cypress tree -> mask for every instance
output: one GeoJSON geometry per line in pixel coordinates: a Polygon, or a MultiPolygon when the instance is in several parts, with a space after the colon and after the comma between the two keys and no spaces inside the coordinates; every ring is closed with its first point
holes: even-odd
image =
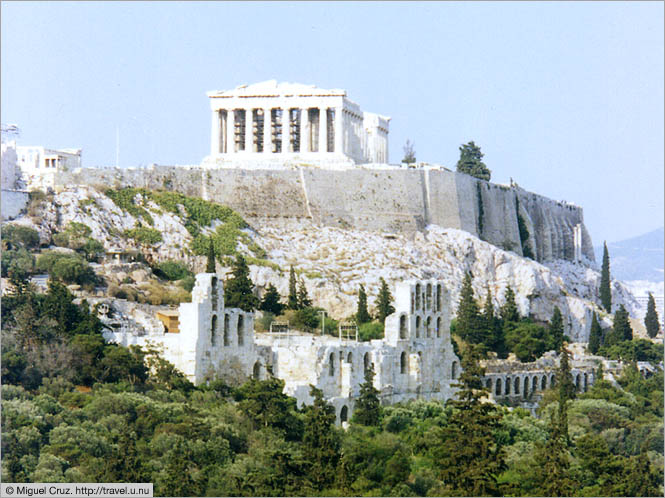
{"type": "Polygon", "coordinates": [[[364,372],[364,381],[361,385],[358,401],[356,403],[354,412],[352,418],[352,422],[367,426],[375,426],[379,425],[381,414],[381,410],[379,398],[379,391],[373,386],[373,380],[375,375],[373,362],[364,372]]]}
{"type": "Polygon", "coordinates": [[[462,339],[475,344],[482,343],[484,336],[484,322],[481,316],[474,296],[474,292],[472,286],[472,278],[469,272],[465,276],[460,294],[460,299],[457,312],[456,332],[462,339]]]}
{"type": "Polygon", "coordinates": [[[334,407],[324,400],[322,391],[310,385],[310,394],[314,399],[314,403],[305,409],[303,441],[303,452],[308,470],[307,475],[314,488],[320,491],[332,484],[335,478],[336,471],[341,455],[341,445],[339,433],[335,427],[336,417],[334,407]]]}
{"type": "Polygon", "coordinates": [[[392,314],[395,310],[391,303],[393,299],[387,284],[381,276],[380,281],[381,285],[377,299],[377,304],[378,318],[381,323],[385,323],[385,319],[388,315],[392,314]]]}
{"type": "Polygon", "coordinates": [[[484,155],[479,147],[472,141],[459,147],[460,153],[460,158],[457,163],[456,168],[458,172],[467,174],[483,180],[489,181],[491,177],[491,172],[482,161],[484,155]]]}
{"type": "Polygon", "coordinates": [[[440,491],[442,495],[453,496],[498,496],[502,494],[496,479],[506,467],[503,449],[495,437],[495,432],[502,423],[496,405],[480,401],[488,393],[481,380],[484,372],[478,363],[478,348],[471,347],[468,354],[461,359],[463,369],[458,383],[453,386],[460,388],[455,398],[448,401],[453,410],[445,426],[435,431],[430,453],[437,465],[437,472],[445,487],[440,491]]]}
{"type": "Polygon", "coordinates": [[[295,271],[292,265],[290,268],[289,285],[289,291],[287,307],[289,309],[295,310],[299,309],[298,304],[297,283],[295,271]]]}
{"type": "Polygon", "coordinates": [[[655,301],[653,296],[650,292],[649,295],[647,307],[647,311],[644,322],[645,324],[648,336],[651,338],[655,337],[658,333],[660,328],[659,319],[656,308],[655,301]]]}
{"type": "Polygon", "coordinates": [[[207,258],[206,273],[216,273],[216,269],[215,254],[213,239],[211,236],[209,239],[207,258]]]}
{"type": "Polygon", "coordinates": [[[622,303],[616,313],[615,311],[613,326],[613,337],[615,342],[626,341],[632,340],[633,336],[633,331],[629,321],[629,315],[622,303]]]}
{"type": "Polygon", "coordinates": [[[553,349],[559,350],[563,347],[564,329],[562,316],[559,307],[555,306],[549,326],[549,330],[550,340],[552,341],[553,349]]]}
{"type": "Polygon", "coordinates": [[[589,353],[596,354],[600,348],[602,337],[602,329],[597,319],[595,311],[593,314],[590,332],[588,346],[589,353]]]}
{"type": "Polygon", "coordinates": [[[510,285],[506,289],[504,299],[505,297],[505,301],[503,305],[500,309],[500,315],[504,323],[509,322],[515,323],[519,322],[520,318],[519,312],[516,303],[515,298],[515,294],[510,285]]]}
{"type": "Polygon", "coordinates": [[[560,363],[557,375],[557,379],[559,396],[558,423],[557,428],[558,434],[568,441],[568,426],[567,405],[568,401],[575,398],[575,387],[570,368],[570,363],[569,352],[563,345],[560,351],[560,363]]]}
{"type": "Polygon", "coordinates": [[[358,325],[370,322],[371,318],[368,312],[367,307],[367,296],[363,285],[361,284],[359,289],[357,305],[356,321],[358,325]]]}
{"type": "Polygon", "coordinates": [[[276,315],[281,315],[285,306],[280,302],[281,298],[279,293],[273,284],[269,284],[269,285],[259,307],[260,310],[272,313],[276,315]]]}
{"type": "Polygon", "coordinates": [[[311,306],[312,302],[308,295],[306,287],[303,279],[300,279],[298,287],[297,296],[297,309],[303,309],[311,306]]]}
{"type": "Polygon", "coordinates": [[[606,243],[604,241],[603,257],[602,262],[601,273],[600,290],[599,288],[600,300],[602,305],[608,313],[611,313],[611,299],[610,276],[610,261],[606,243]]]}
{"type": "Polygon", "coordinates": [[[493,305],[491,292],[488,285],[486,298],[481,317],[482,325],[485,331],[485,343],[489,349],[503,355],[505,349],[505,344],[503,330],[495,314],[493,305]]]}
{"type": "Polygon", "coordinates": [[[238,254],[232,268],[232,276],[225,284],[225,306],[231,308],[239,308],[249,312],[257,308],[259,301],[257,297],[253,294],[254,285],[249,276],[249,268],[243,256],[238,254]]]}

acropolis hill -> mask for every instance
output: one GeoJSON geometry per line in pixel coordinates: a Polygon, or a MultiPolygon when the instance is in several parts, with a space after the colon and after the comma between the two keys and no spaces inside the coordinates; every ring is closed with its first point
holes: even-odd
{"type": "Polygon", "coordinates": [[[316,225],[393,233],[412,234],[430,225],[464,230],[496,246],[522,255],[524,247],[529,247],[536,260],[563,259],[573,261],[594,260],[591,240],[585,227],[582,208],[528,192],[516,186],[497,185],[435,165],[422,164],[412,167],[388,165],[388,117],[361,111],[359,106],[348,99],[344,90],[326,90],[304,85],[269,82],[208,93],[212,113],[211,152],[198,166],[152,166],[144,168],[84,168],[54,173],[52,185],[58,191],[74,185],[97,185],[105,188],[132,186],[171,190],[228,205],[258,227],[283,221],[308,220],[316,225]],[[526,240],[519,239],[518,214],[529,232],[526,240]]]}

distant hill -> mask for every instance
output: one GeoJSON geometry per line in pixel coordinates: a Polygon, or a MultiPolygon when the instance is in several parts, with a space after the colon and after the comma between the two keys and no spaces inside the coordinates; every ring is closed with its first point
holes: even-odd
{"type": "MultiPolygon", "coordinates": [[[[623,281],[644,280],[655,282],[662,282],[664,277],[664,263],[665,253],[664,248],[665,242],[664,227],[642,235],[621,241],[607,244],[610,258],[610,269],[612,277],[623,281]]],[[[594,248],[597,264],[602,264],[603,245],[594,248]]]]}

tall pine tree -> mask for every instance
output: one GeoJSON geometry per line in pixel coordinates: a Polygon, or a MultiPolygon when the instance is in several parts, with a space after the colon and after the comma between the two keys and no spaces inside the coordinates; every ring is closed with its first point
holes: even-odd
{"type": "Polygon", "coordinates": [[[590,353],[595,355],[598,351],[601,345],[603,332],[599,322],[598,321],[596,313],[594,311],[591,324],[588,346],[588,349],[590,353]]]}
{"type": "Polygon", "coordinates": [[[462,286],[456,319],[456,332],[459,337],[470,343],[477,344],[484,344],[484,339],[486,339],[486,330],[473,292],[471,273],[466,273],[462,286]]]}
{"type": "Polygon", "coordinates": [[[600,300],[602,305],[608,313],[611,313],[611,309],[610,264],[609,256],[606,243],[604,241],[603,257],[602,261],[600,286],[599,293],[600,300]]]}
{"type": "Polygon", "coordinates": [[[371,321],[371,317],[368,312],[367,305],[367,296],[363,285],[361,284],[359,288],[356,317],[356,321],[358,325],[362,325],[371,321]]]}
{"type": "Polygon", "coordinates": [[[660,328],[659,319],[656,309],[655,301],[653,295],[649,293],[647,308],[647,312],[644,321],[646,328],[648,336],[651,338],[655,337],[658,333],[660,328]]]}
{"type": "Polygon", "coordinates": [[[308,295],[306,287],[303,279],[301,278],[299,282],[297,294],[297,309],[303,309],[311,306],[312,302],[308,295]]]}
{"type": "Polygon", "coordinates": [[[206,273],[216,273],[216,268],[215,253],[213,239],[214,238],[210,237],[209,238],[206,269],[206,273]]]}
{"type": "Polygon", "coordinates": [[[563,347],[564,333],[564,329],[562,315],[560,310],[558,306],[555,306],[550,322],[549,327],[549,334],[552,345],[554,350],[559,350],[563,347]]]}
{"type": "Polygon", "coordinates": [[[276,315],[281,315],[285,306],[280,302],[281,298],[279,293],[273,284],[269,284],[269,285],[259,307],[260,310],[272,313],[276,315]]]}
{"type": "Polygon", "coordinates": [[[459,147],[460,153],[460,158],[457,163],[456,167],[458,172],[467,174],[483,180],[489,181],[491,177],[491,172],[482,161],[483,155],[479,146],[478,146],[472,141],[459,147]]]}
{"type": "Polygon", "coordinates": [[[507,322],[515,323],[519,322],[520,318],[519,310],[518,310],[515,299],[515,294],[510,285],[506,289],[504,297],[505,301],[500,310],[500,315],[505,324],[507,322]]]}
{"type": "Polygon", "coordinates": [[[613,326],[613,342],[630,341],[633,337],[633,331],[629,321],[629,315],[622,303],[616,312],[615,311],[613,326]]]}
{"type": "Polygon", "coordinates": [[[491,292],[488,285],[485,303],[483,308],[482,317],[483,325],[487,332],[487,342],[489,349],[497,353],[501,358],[505,352],[505,336],[499,319],[495,315],[491,292]]]}
{"type": "Polygon", "coordinates": [[[299,309],[298,303],[297,282],[295,271],[292,265],[290,268],[289,285],[289,292],[287,306],[288,309],[296,310],[299,309]]]}
{"type": "Polygon", "coordinates": [[[385,319],[388,315],[392,314],[395,310],[394,306],[391,305],[393,299],[387,284],[381,276],[380,281],[381,285],[377,299],[377,307],[378,319],[381,323],[385,323],[385,319]]]}
{"type": "Polygon", "coordinates": [[[243,256],[238,254],[232,268],[232,276],[225,284],[225,294],[224,298],[225,306],[229,308],[239,308],[249,312],[255,310],[259,304],[259,300],[253,293],[254,285],[249,276],[249,268],[243,256]]]}
{"type": "Polygon", "coordinates": [[[329,486],[333,483],[341,454],[341,438],[335,426],[336,419],[335,408],[324,400],[322,391],[310,385],[310,394],[314,399],[313,404],[305,409],[304,419],[303,452],[308,470],[307,475],[314,488],[320,491],[329,486]]]}
{"type": "Polygon", "coordinates": [[[379,391],[374,387],[373,380],[375,375],[373,362],[365,369],[364,376],[364,381],[360,386],[360,392],[357,400],[352,418],[352,422],[367,426],[375,426],[379,425],[381,414],[381,410],[379,396],[379,391]]]}

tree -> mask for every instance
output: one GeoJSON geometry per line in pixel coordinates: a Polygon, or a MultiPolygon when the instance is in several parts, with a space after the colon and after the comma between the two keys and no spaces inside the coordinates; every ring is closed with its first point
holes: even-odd
{"type": "Polygon", "coordinates": [[[381,284],[377,299],[377,307],[378,319],[381,323],[385,323],[385,319],[388,315],[392,314],[395,310],[391,303],[393,299],[387,284],[381,276],[380,281],[381,284]]]}
{"type": "Polygon", "coordinates": [[[206,273],[216,273],[215,251],[214,248],[213,238],[209,236],[209,240],[207,258],[206,273]]]}
{"type": "Polygon", "coordinates": [[[364,382],[361,384],[359,397],[355,405],[355,409],[352,418],[352,422],[367,426],[375,426],[379,425],[381,414],[381,409],[378,395],[379,391],[374,387],[373,380],[375,375],[373,362],[365,369],[364,378],[364,382]]]}
{"type": "Polygon", "coordinates": [[[307,290],[303,279],[300,279],[298,287],[297,296],[297,309],[301,310],[309,307],[312,305],[312,301],[308,296],[307,290]]]}
{"type": "Polygon", "coordinates": [[[320,491],[333,483],[341,454],[341,443],[339,434],[335,426],[336,419],[335,408],[324,400],[322,391],[310,385],[310,395],[315,398],[313,404],[305,409],[303,441],[303,452],[309,468],[308,475],[314,487],[320,491]]]}
{"type": "Polygon", "coordinates": [[[548,330],[552,346],[554,350],[559,350],[563,347],[564,333],[564,329],[562,315],[560,310],[558,306],[555,306],[550,322],[548,330]]]}
{"type": "Polygon", "coordinates": [[[562,436],[568,441],[568,428],[567,405],[568,401],[575,398],[575,386],[573,382],[572,374],[570,368],[570,362],[569,353],[565,346],[562,346],[560,350],[560,365],[557,373],[558,389],[559,396],[558,419],[557,428],[558,434],[562,436]]]}
{"type": "Polygon", "coordinates": [[[368,312],[367,307],[367,296],[363,285],[361,284],[359,289],[357,305],[356,320],[357,324],[360,325],[371,321],[371,317],[368,312]]]}
{"type": "Polygon", "coordinates": [[[505,300],[504,304],[500,307],[500,315],[504,323],[507,322],[517,323],[520,319],[519,311],[518,310],[515,299],[515,294],[510,285],[506,289],[504,298],[505,300]]]}
{"type": "Polygon", "coordinates": [[[279,293],[273,284],[269,284],[269,285],[259,307],[260,310],[272,313],[277,316],[282,314],[284,306],[280,301],[281,297],[279,293]]]}
{"type": "Polygon", "coordinates": [[[416,159],[414,145],[408,138],[403,148],[404,154],[404,158],[402,159],[402,163],[407,164],[412,164],[416,162],[416,159]]]}
{"type": "Polygon", "coordinates": [[[590,332],[588,346],[589,353],[596,354],[600,347],[603,333],[600,325],[598,321],[595,311],[593,314],[590,332]]]}
{"type": "Polygon", "coordinates": [[[646,328],[648,336],[651,338],[655,337],[658,333],[660,328],[659,319],[656,309],[655,301],[653,295],[649,293],[647,308],[647,312],[644,321],[646,328]]]}
{"type": "Polygon", "coordinates": [[[297,282],[295,271],[292,265],[290,268],[289,285],[289,291],[287,307],[289,309],[295,310],[299,309],[298,303],[297,282]]]}
{"type": "Polygon", "coordinates": [[[629,315],[622,303],[614,316],[612,336],[612,344],[624,341],[630,341],[633,337],[633,331],[629,321],[629,315]]]}
{"type": "Polygon", "coordinates": [[[464,173],[483,180],[489,181],[491,177],[491,172],[482,161],[483,155],[479,147],[472,141],[467,144],[460,146],[460,158],[457,163],[457,172],[464,173]]]}
{"type": "Polygon", "coordinates": [[[243,256],[238,254],[232,268],[232,276],[225,284],[225,306],[229,308],[239,308],[249,312],[257,308],[259,300],[253,293],[254,284],[249,277],[249,268],[243,256]]]}
{"type": "Polygon", "coordinates": [[[505,335],[499,319],[495,314],[493,305],[491,292],[488,285],[486,298],[482,313],[482,317],[483,325],[487,331],[490,349],[496,352],[501,356],[505,353],[505,335]]]}
{"type": "Polygon", "coordinates": [[[461,359],[463,369],[458,383],[453,386],[459,388],[456,397],[447,401],[453,410],[445,426],[435,431],[430,453],[436,463],[436,472],[446,487],[436,494],[447,496],[500,496],[502,493],[497,482],[497,477],[506,467],[503,451],[495,436],[495,431],[499,428],[501,421],[496,405],[481,401],[488,393],[482,382],[484,371],[478,364],[478,349],[472,347],[469,353],[461,359]]]}
{"type": "Polygon", "coordinates": [[[460,294],[460,299],[457,312],[456,323],[456,333],[463,339],[474,344],[486,344],[487,333],[476,302],[472,285],[472,278],[469,272],[465,276],[460,294]]]}
{"type": "Polygon", "coordinates": [[[611,299],[610,276],[610,261],[606,242],[604,242],[603,257],[602,262],[600,287],[599,291],[600,299],[602,305],[608,313],[611,313],[611,299]]]}

